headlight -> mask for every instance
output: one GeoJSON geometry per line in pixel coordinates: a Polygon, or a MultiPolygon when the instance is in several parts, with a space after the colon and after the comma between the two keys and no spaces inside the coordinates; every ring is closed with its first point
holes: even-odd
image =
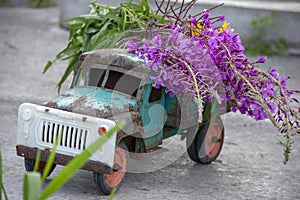
{"type": "Polygon", "coordinates": [[[100,126],[98,129],[98,133],[100,136],[104,135],[107,131],[108,128],[104,126],[100,126]]]}
{"type": "Polygon", "coordinates": [[[33,115],[33,112],[29,109],[25,109],[22,114],[22,118],[24,121],[28,121],[32,119],[33,115]]]}

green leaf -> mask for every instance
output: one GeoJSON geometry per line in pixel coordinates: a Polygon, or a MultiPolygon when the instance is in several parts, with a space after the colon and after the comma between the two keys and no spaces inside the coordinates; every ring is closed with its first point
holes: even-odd
{"type": "Polygon", "coordinates": [[[8,198],[3,184],[2,177],[3,172],[2,167],[2,155],[0,150],[0,200],[2,200],[2,192],[3,192],[5,199],[8,200],[8,198]]]}
{"type": "Polygon", "coordinates": [[[70,45],[72,44],[69,45],[63,50],[58,54],[57,53],[56,59],[65,60],[70,59],[68,58],[73,57],[79,53],[77,52],[80,52],[82,45],[70,45]]]}
{"type": "Polygon", "coordinates": [[[86,20],[97,20],[102,21],[102,18],[96,15],[92,14],[88,14],[86,15],[82,15],[80,16],[86,20]]]}
{"type": "Polygon", "coordinates": [[[26,172],[24,176],[23,185],[23,199],[26,200],[38,200],[41,190],[42,183],[40,173],[36,172],[26,172]]]}
{"type": "Polygon", "coordinates": [[[39,148],[36,155],[36,157],[35,161],[34,170],[32,171],[37,172],[38,170],[39,165],[40,163],[41,151],[39,148]]]}
{"type": "Polygon", "coordinates": [[[63,131],[62,129],[61,131],[57,137],[55,141],[55,143],[48,159],[46,163],[46,166],[45,166],[42,178],[43,183],[45,181],[51,169],[54,162],[56,151],[58,144],[60,143],[63,131]]]}
{"type": "Polygon", "coordinates": [[[69,18],[71,19],[62,20],[61,23],[69,23],[67,24],[73,23],[84,22],[85,20],[83,17],[79,16],[80,17],[69,18]]]}
{"type": "Polygon", "coordinates": [[[90,43],[91,43],[90,46],[90,50],[96,49],[94,48],[98,45],[97,44],[104,40],[104,37],[108,37],[108,35],[103,33],[105,32],[107,28],[111,23],[109,20],[106,20],[105,23],[96,35],[92,36],[90,43]]]}
{"type": "Polygon", "coordinates": [[[113,196],[114,197],[117,190],[116,186],[115,188],[112,189],[111,193],[108,198],[108,200],[113,200],[113,196]]]}
{"type": "Polygon", "coordinates": [[[71,73],[72,71],[76,70],[76,69],[78,65],[78,60],[79,54],[77,54],[76,57],[73,57],[68,66],[57,86],[58,88],[58,92],[60,92],[61,87],[63,83],[68,77],[71,73]]]}
{"type": "Polygon", "coordinates": [[[70,29],[75,30],[83,28],[85,25],[84,23],[70,23],[69,25],[70,29]]]}
{"type": "Polygon", "coordinates": [[[53,62],[52,61],[48,61],[44,68],[43,73],[42,71],[43,74],[48,71],[48,69],[52,66],[53,62]]]}
{"type": "MultiPolygon", "coordinates": [[[[86,149],[79,155],[77,156],[65,166],[61,172],[53,179],[45,189],[42,194],[41,193],[40,199],[45,199],[49,197],[67,182],[73,175],[77,170],[84,166],[85,163],[87,162],[91,155],[95,153],[98,149],[101,146],[114,134],[119,130],[120,125],[119,123],[119,127],[115,126],[94,142],[86,149]]],[[[121,123],[121,127],[123,126],[121,123]]]]}

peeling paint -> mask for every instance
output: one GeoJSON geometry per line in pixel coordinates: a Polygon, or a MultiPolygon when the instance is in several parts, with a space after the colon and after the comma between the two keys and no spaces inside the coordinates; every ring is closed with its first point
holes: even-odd
{"type": "Polygon", "coordinates": [[[137,105],[137,101],[128,97],[124,95],[119,94],[115,92],[108,91],[102,88],[88,87],[76,87],[67,91],[63,94],[46,103],[45,106],[59,109],[67,111],[76,113],[89,115],[101,118],[106,118],[111,117],[114,115],[119,114],[123,112],[128,112],[138,110],[137,105]]]}

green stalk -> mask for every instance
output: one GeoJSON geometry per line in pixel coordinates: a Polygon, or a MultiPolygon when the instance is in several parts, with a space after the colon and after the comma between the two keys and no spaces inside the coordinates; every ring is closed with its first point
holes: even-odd
{"type": "Polygon", "coordinates": [[[35,163],[33,171],[36,172],[38,171],[39,164],[40,164],[41,151],[39,148],[36,155],[35,163]]]}
{"type": "Polygon", "coordinates": [[[195,87],[197,96],[198,104],[199,109],[198,110],[202,112],[199,112],[199,116],[198,120],[199,122],[202,121],[202,114],[203,108],[202,101],[199,90],[198,83],[196,77],[196,76],[193,71],[189,64],[185,61],[181,59],[170,54],[171,57],[178,60],[183,63],[184,63],[184,64],[190,72],[192,76],[193,80],[193,83],[195,87]]]}
{"type": "Polygon", "coordinates": [[[63,131],[62,129],[61,131],[56,139],[54,146],[46,163],[46,164],[42,177],[42,182],[46,182],[45,181],[49,173],[54,162],[56,152],[58,144],[60,143],[62,137],[63,131]]]}
{"type": "Polygon", "coordinates": [[[6,192],[4,186],[2,179],[3,170],[2,169],[2,155],[0,150],[0,200],[2,200],[2,192],[3,192],[5,199],[8,200],[8,197],[6,192]]]}

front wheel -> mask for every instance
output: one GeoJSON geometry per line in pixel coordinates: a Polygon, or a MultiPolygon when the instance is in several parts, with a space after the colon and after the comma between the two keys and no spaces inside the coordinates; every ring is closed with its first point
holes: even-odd
{"type": "Polygon", "coordinates": [[[100,192],[106,195],[109,195],[112,191],[113,188],[119,188],[125,175],[127,167],[128,157],[128,149],[126,144],[122,142],[116,147],[114,159],[114,166],[112,171],[110,174],[100,173],[94,172],[94,181],[96,185],[100,192]]]}
{"type": "MultiPolygon", "coordinates": [[[[24,163],[26,171],[33,171],[34,169],[35,162],[36,160],[34,159],[24,158],[24,163]]],[[[43,175],[45,169],[46,163],[47,162],[41,161],[39,163],[38,169],[37,171],[41,174],[43,175]]],[[[48,176],[52,173],[56,166],[56,164],[53,164],[51,167],[51,168],[47,176],[48,176]]]]}
{"type": "Polygon", "coordinates": [[[216,160],[222,148],[223,143],[224,139],[224,127],[221,118],[217,118],[216,120],[210,123],[204,124],[200,127],[199,128],[196,134],[192,139],[192,141],[187,141],[187,151],[190,158],[194,161],[203,164],[208,164],[216,160]]]}

